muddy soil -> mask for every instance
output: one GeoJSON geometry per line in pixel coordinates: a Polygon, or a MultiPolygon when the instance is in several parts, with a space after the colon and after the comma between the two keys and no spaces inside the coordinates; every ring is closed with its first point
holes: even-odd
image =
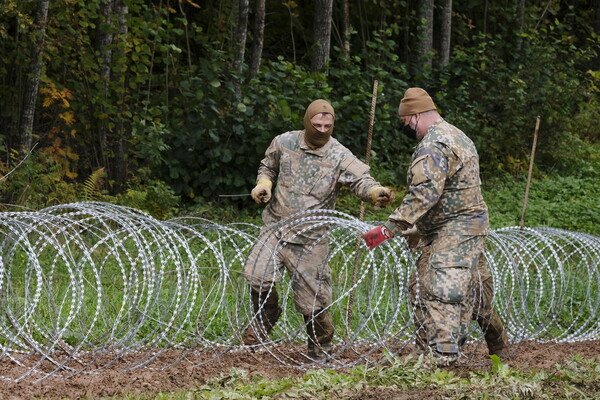
{"type": "MultiPolygon", "coordinates": [[[[114,395],[135,394],[152,394],[160,392],[172,392],[182,389],[192,389],[205,383],[210,379],[230,372],[232,368],[245,369],[251,377],[257,375],[275,380],[287,377],[299,377],[306,373],[306,368],[287,366],[266,350],[251,353],[247,349],[218,354],[218,357],[198,351],[169,350],[162,353],[147,367],[131,369],[131,365],[140,365],[139,358],[133,364],[125,356],[115,360],[113,355],[97,356],[92,360],[80,360],[82,367],[76,374],[56,373],[40,381],[40,375],[35,373],[25,376],[32,366],[25,365],[29,358],[25,355],[15,361],[5,356],[0,359],[0,376],[5,377],[0,386],[0,399],[25,399],[40,398],[52,400],[59,399],[97,399],[114,395]],[[19,382],[14,382],[15,377],[20,378],[19,382]]],[[[577,353],[585,358],[600,358],[600,340],[574,343],[548,343],[526,342],[512,345],[512,351],[506,363],[513,368],[529,368],[553,370],[556,363],[563,363],[577,353]]],[[[469,371],[489,367],[484,350],[480,346],[468,352],[468,358],[453,368],[457,373],[466,375],[469,371]]],[[[415,398],[416,393],[388,393],[386,388],[376,388],[379,392],[370,391],[370,397],[361,396],[361,400],[368,398],[415,398]]],[[[53,363],[31,357],[31,361],[38,371],[53,371],[60,362],[58,353],[53,363]]],[[[343,363],[352,363],[352,353],[338,359],[343,363]]],[[[301,355],[297,348],[290,352],[290,357],[297,357],[301,355]]],[[[376,362],[382,355],[374,354],[370,358],[376,362]]],[[[353,399],[356,393],[348,393],[347,399],[353,399]]],[[[436,398],[435,393],[430,393],[426,398],[436,398]]],[[[410,351],[408,347],[403,349],[401,355],[410,351]]]]}

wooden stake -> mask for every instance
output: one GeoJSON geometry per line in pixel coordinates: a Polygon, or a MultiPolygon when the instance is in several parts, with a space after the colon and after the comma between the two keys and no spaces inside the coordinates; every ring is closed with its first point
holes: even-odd
{"type": "Polygon", "coordinates": [[[537,143],[538,134],[540,122],[540,116],[537,116],[532,148],[531,153],[528,175],[525,193],[521,218],[520,225],[521,231],[524,227],[525,223],[526,212],[528,203],[528,199],[531,182],[532,177],[532,173],[537,143]]]}
{"type": "MultiPolygon", "coordinates": [[[[378,86],[378,81],[374,80],[371,105],[369,126],[365,160],[365,164],[369,165],[370,161],[375,114],[375,110],[378,86]]],[[[356,284],[358,265],[360,257],[360,246],[362,238],[362,234],[359,233],[357,237],[355,252],[355,257],[352,276],[352,288],[356,284]]],[[[351,289],[348,301],[347,315],[346,332],[346,338],[348,338],[350,334],[350,327],[352,319],[352,314],[354,299],[354,289],[351,289]]],[[[361,200],[359,216],[360,221],[363,221],[365,209],[365,202],[361,200]]]]}

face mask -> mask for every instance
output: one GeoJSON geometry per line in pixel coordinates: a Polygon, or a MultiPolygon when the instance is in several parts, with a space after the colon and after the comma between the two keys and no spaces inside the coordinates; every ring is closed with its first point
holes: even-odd
{"type": "Polygon", "coordinates": [[[318,148],[324,146],[329,140],[331,136],[333,127],[325,132],[321,132],[315,128],[310,124],[305,129],[305,140],[309,147],[314,148],[318,148]]]}
{"type": "Polygon", "coordinates": [[[402,130],[403,134],[410,138],[411,139],[416,141],[417,139],[417,133],[416,129],[418,122],[417,123],[415,126],[415,129],[411,128],[410,123],[412,120],[412,116],[411,119],[408,124],[404,125],[402,130]]]}

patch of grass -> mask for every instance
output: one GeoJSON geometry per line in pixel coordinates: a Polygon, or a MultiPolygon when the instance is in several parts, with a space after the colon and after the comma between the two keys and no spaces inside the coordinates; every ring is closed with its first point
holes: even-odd
{"type": "MultiPolygon", "coordinates": [[[[525,225],[531,227],[543,226],[587,233],[600,236],[600,187],[597,183],[597,179],[588,177],[574,177],[548,176],[543,178],[532,181],[530,189],[526,213],[525,225]]],[[[483,187],[485,199],[489,209],[492,228],[498,228],[510,226],[518,226],[520,222],[526,185],[526,179],[521,180],[504,180],[487,184],[483,187]]]]}
{"type": "Polygon", "coordinates": [[[451,370],[427,367],[422,358],[399,360],[389,367],[375,366],[358,366],[347,371],[321,370],[308,371],[303,377],[272,380],[260,376],[249,377],[247,371],[233,368],[229,373],[211,379],[203,385],[191,390],[140,396],[112,397],[113,400],[150,400],[215,399],[345,399],[370,398],[375,393],[386,394],[386,398],[395,393],[405,396],[409,394],[414,398],[426,398],[434,392],[436,398],[459,399],[523,399],[530,398],[559,399],[594,399],[600,386],[600,368],[597,359],[586,359],[576,356],[562,365],[557,365],[554,373],[530,369],[512,369],[493,355],[491,368],[473,371],[463,377],[451,370]]]}

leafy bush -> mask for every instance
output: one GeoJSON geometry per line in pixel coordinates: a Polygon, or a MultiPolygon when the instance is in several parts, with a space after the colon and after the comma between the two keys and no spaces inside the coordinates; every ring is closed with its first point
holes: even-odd
{"type": "Polygon", "coordinates": [[[80,199],[84,192],[74,181],[66,177],[63,165],[58,162],[49,154],[42,152],[33,153],[27,158],[17,153],[13,154],[14,159],[11,164],[12,172],[0,184],[0,192],[4,203],[36,209],[54,205],[72,202],[80,199]]]}
{"type": "Polygon", "coordinates": [[[181,207],[181,201],[180,197],[176,195],[171,187],[162,181],[146,177],[148,170],[141,170],[139,176],[129,181],[129,186],[124,192],[116,196],[113,201],[118,204],[138,209],[146,212],[154,217],[162,220],[170,218],[177,214],[181,207]]]}
{"type": "Polygon", "coordinates": [[[324,77],[312,75],[303,69],[283,60],[265,63],[258,80],[250,82],[241,100],[237,102],[232,82],[235,77],[228,72],[228,67],[216,53],[213,59],[202,61],[196,75],[180,82],[181,94],[174,99],[170,121],[171,136],[170,151],[165,161],[164,178],[174,186],[175,192],[193,199],[198,196],[214,199],[219,194],[248,192],[253,185],[259,162],[273,137],[288,130],[301,129],[304,110],[310,100],[325,96],[328,87],[318,88],[324,77]]]}

